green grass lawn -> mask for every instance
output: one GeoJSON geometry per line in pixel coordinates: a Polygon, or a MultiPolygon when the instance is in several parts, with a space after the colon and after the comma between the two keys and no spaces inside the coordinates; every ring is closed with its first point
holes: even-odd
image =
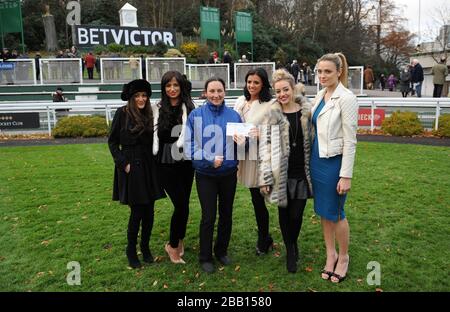
{"type": "Polygon", "coordinates": [[[359,142],[353,184],[346,207],[351,230],[350,263],[348,278],[339,286],[320,279],[320,270],[324,267],[325,253],[319,218],[314,215],[311,201],[307,206],[299,242],[301,256],[298,274],[288,274],[285,265],[285,252],[279,228],[276,207],[271,207],[271,231],[277,246],[268,256],[256,257],[254,250],[256,239],[256,224],[248,190],[239,186],[235,199],[233,229],[229,252],[234,264],[209,275],[202,272],[197,262],[200,209],[195,188],[191,197],[191,209],[186,240],[185,265],[175,265],[170,262],[163,248],[168,239],[172,207],[168,199],[156,203],[151,249],[158,261],[139,270],[129,270],[124,252],[129,208],[111,201],[113,163],[106,144],[0,148],[0,291],[292,291],[375,291],[377,287],[385,291],[450,291],[449,273],[450,269],[450,149],[445,147],[386,144],[359,142]],[[66,264],[71,261],[78,261],[81,266],[81,286],[69,286],[66,281],[69,270],[66,264]],[[381,266],[381,285],[367,285],[367,276],[370,272],[366,264],[376,260],[381,266]]]}

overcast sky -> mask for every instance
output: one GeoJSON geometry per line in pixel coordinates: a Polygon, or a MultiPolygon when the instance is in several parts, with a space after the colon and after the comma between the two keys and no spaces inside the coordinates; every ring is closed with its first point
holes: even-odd
{"type": "Polygon", "coordinates": [[[438,32],[439,27],[441,26],[443,22],[436,11],[442,10],[442,8],[447,8],[447,12],[450,13],[450,0],[393,0],[402,11],[401,15],[407,18],[405,26],[411,32],[419,36],[419,13],[420,15],[420,36],[423,41],[433,41],[438,32]],[[436,18],[439,22],[435,21],[436,18]]]}

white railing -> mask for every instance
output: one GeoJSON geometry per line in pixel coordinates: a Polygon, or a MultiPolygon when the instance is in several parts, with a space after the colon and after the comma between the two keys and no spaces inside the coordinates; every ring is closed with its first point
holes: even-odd
{"type": "Polygon", "coordinates": [[[123,84],[135,79],[142,79],[142,69],[141,58],[135,57],[126,58],[116,57],[101,57],[100,60],[100,69],[101,83],[116,84],[123,84]]]}
{"type": "Polygon", "coordinates": [[[182,74],[186,74],[186,58],[177,57],[173,58],[161,57],[152,57],[150,58],[146,58],[146,74],[147,80],[151,83],[160,83],[163,75],[165,73],[168,71],[178,71],[182,74]]]}
{"type": "Polygon", "coordinates": [[[272,79],[272,76],[275,70],[275,63],[273,62],[262,62],[258,63],[234,63],[234,87],[235,89],[242,88],[245,86],[245,77],[248,71],[260,67],[264,68],[267,72],[269,81],[273,80],[272,79]]]}
{"type": "Polygon", "coordinates": [[[40,76],[40,85],[46,85],[70,83],[83,84],[82,58],[39,58],[40,76]]]}
{"type": "Polygon", "coordinates": [[[214,77],[219,77],[223,79],[226,85],[226,89],[230,89],[230,65],[227,63],[222,63],[218,64],[186,64],[188,68],[188,78],[192,84],[193,89],[204,89],[204,84],[209,78],[214,77]]]}
{"type": "MultiPolygon", "coordinates": [[[[58,116],[57,110],[70,110],[63,114],[71,115],[84,114],[89,115],[101,113],[105,115],[108,126],[113,117],[112,113],[118,108],[126,104],[126,102],[119,100],[98,100],[94,101],[77,101],[61,102],[39,101],[5,101],[0,103],[0,113],[40,112],[47,115],[47,130],[50,137],[52,126],[56,124],[58,116]]],[[[372,132],[375,128],[374,121],[375,113],[375,109],[386,109],[386,117],[396,110],[409,111],[415,111],[419,113],[425,113],[426,117],[422,116],[422,118],[427,118],[432,121],[434,125],[434,129],[438,129],[438,124],[439,116],[443,113],[450,113],[450,98],[410,98],[406,99],[400,98],[358,98],[358,104],[360,108],[371,108],[371,123],[370,128],[372,132]]],[[[237,97],[226,97],[225,101],[228,107],[233,107],[236,101],[237,97]]],[[[204,99],[194,100],[196,106],[202,105],[205,101],[204,99]]],[[[152,102],[156,102],[160,99],[152,99],[152,102]]]]}

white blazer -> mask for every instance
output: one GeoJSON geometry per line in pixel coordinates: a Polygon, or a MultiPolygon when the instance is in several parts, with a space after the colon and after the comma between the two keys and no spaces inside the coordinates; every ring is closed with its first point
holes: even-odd
{"type": "MultiPolygon", "coordinates": [[[[328,158],[342,154],[342,162],[339,175],[342,177],[351,178],[353,173],[353,168],[357,142],[356,138],[358,115],[358,105],[356,96],[349,90],[339,83],[329,100],[322,109],[317,118],[317,128],[314,134],[318,136],[319,152],[319,158],[328,158]]],[[[312,110],[312,116],[318,107],[326,92],[326,88],[317,93],[312,110]]]]}

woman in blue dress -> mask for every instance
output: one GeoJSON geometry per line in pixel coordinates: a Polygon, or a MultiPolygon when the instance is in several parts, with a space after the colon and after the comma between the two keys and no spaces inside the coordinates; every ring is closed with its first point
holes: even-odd
{"type": "Polygon", "coordinates": [[[358,106],[356,96],[346,88],[348,73],[347,60],[341,52],[322,56],[317,63],[317,72],[320,84],[323,88],[316,96],[312,110],[313,136],[313,141],[310,168],[313,187],[315,193],[314,206],[315,213],[320,216],[326,248],[327,257],[326,264],[321,275],[323,279],[338,283],[344,280],[347,274],[349,259],[348,249],[349,243],[349,225],[344,212],[344,207],[347,193],[350,189],[356,146],[356,136],[358,112],[358,106]],[[339,254],[336,250],[335,240],[338,244],[339,254]]]}

